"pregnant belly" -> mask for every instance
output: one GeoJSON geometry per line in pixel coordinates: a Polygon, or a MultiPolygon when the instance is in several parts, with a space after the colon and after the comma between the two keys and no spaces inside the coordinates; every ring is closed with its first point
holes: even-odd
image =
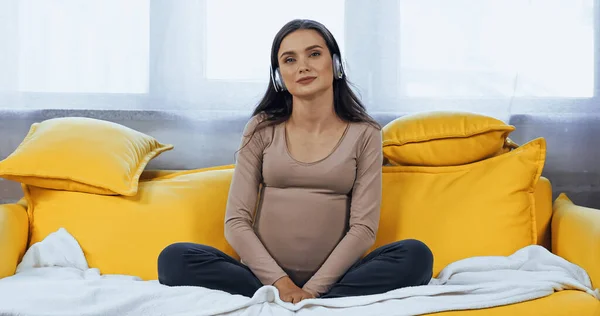
{"type": "Polygon", "coordinates": [[[343,237],[347,228],[349,202],[346,195],[338,195],[323,193],[302,189],[289,189],[265,188],[263,199],[256,220],[255,228],[257,235],[271,255],[297,284],[303,284],[316,272],[343,237]]]}

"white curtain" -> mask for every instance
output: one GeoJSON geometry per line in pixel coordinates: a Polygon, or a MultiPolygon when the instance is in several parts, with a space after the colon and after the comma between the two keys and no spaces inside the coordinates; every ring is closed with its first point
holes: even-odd
{"type": "Polygon", "coordinates": [[[284,23],[295,18],[310,18],[322,22],[333,32],[340,44],[349,76],[371,112],[410,112],[428,110],[462,110],[497,113],[553,111],[598,112],[600,91],[600,12],[597,0],[312,0],[294,1],[270,0],[0,0],[0,109],[76,109],[159,110],[249,112],[260,98],[269,79],[269,52],[273,36],[284,23]]]}

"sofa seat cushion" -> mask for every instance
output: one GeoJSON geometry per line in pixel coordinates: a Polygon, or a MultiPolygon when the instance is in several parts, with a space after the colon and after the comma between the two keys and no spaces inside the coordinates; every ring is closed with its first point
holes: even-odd
{"type": "Polygon", "coordinates": [[[24,185],[25,193],[31,220],[31,244],[38,242],[61,227],[66,229],[77,241],[82,249],[90,267],[97,268],[104,274],[121,274],[138,276],[145,280],[157,280],[157,259],[160,252],[169,244],[182,241],[200,243],[215,247],[236,258],[237,256],[224,237],[224,218],[227,199],[233,169],[229,167],[221,170],[197,170],[172,173],[140,182],[138,193],[135,197],[102,195],[70,191],[54,190],[24,185]]]}
{"type": "Polygon", "coordinates": [[[476,256],[507,256],[528,245],[537,244],[537,231],[534,192],[545,162],[546,144],[544,138],[537,138],[510,152],[481,161],[466,165],[437,167],[409,166],[387,166],[383,168],[383,194],[379,227],[376,241],[372,249],[401,239],[418,239],[428,245],[434,256],[433,272],[435,276],[450,263],[463,259],[476,256]]]}
{"type": "Polygon", "coordinates": [[[507,316],[505,315],[518,316],[540,315],[547,316],[595,316],[600,315],[600,302],[590,295],[581,291],[569,290],[557,292],[551,295],[537,299],[514,304],[476,310],[454,311],[435,313],[426,315],[447,316],[507,316]]]}

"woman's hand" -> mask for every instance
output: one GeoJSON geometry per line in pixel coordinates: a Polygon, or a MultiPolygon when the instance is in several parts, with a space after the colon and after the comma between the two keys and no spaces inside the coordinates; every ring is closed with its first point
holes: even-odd
{"type": "Polygon", "coordinates": [[[273,284],[278,290],[280,294],[280,299],[286,302],[290,302],[294,304],[298,303],[303,300],[312,298],[316,297],[300,288],[287,276],[279,279],[273,284]]]}

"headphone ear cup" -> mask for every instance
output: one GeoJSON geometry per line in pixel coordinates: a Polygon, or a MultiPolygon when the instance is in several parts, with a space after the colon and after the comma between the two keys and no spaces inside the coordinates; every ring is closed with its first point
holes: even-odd
{"type": "Polygon", "coordinates": [[[281,74],[279,69],[278,67],[275,71],[275,75],[274,73],[275,79],[274,77],[276,87],[278,91],[286,91],[287,89],[282,79],[281,74]]]}
{"type": "Polygon", "coordinates": [[[279,87],[275,78],[275,72],[271,66],[270,71],[270,76],[271,82],[276,92],[279,92],[279,87]]]}
{"type": "Polygon", "coordinates": [[[338,79],[342,79],[344,74],[344,72],[342,64],[340,58],[337,54],[332,55],[333,63],[334,78],[338,79]]]}

